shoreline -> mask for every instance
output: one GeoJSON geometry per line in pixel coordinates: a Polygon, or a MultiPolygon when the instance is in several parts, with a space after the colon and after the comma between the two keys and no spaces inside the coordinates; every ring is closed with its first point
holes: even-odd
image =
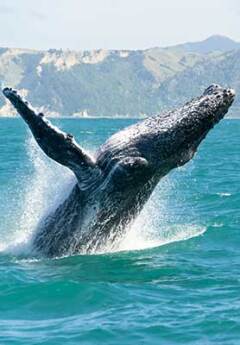
{"type": "MultiPolygon", "coordinates": [[[[81,117],[63,116],[45,116],[45,118],[50,119],[64,119],[79,120],[98,119],[103,119],[116,120],[121,119],[119,120],[128,119],[134,119],[138,120],[145,119],[149,116],[143,117],[132,117],[120,116],[116,117],[100,116],[95,116],[81,117]]],[[[4,116],[0,116],[0,119],[18,119],[22,117],[18,115],[17,116],[5,115],[4,116]]],[[[153,115],[148,115],[151,116],[153,115]]]]}
{"type": "MultiPolygon", "coordinates": [[[[150,116],[142,117],[132,117],[120,116],[116,117],[100,116],[94,116],[82,117],[62,116],[45,116],[47,119],[60,120],[64,119],[73,120],[98,120],[143,120],[147,118],[148,117],[155,116],[153,115],[148,115],[150,116]]],[[[0,120],[3,119],[21,119],[21,116],[17,115],[18,116],[5,115],[4,116],[0,116],[0,120]]],[[[225,117],[224,120],[240,120],[240,115],[235,117],[230,115],[230,116],[225,117]]]]}

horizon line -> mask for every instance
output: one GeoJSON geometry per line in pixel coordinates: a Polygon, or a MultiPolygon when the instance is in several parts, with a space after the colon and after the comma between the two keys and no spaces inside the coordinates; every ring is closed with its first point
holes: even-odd
{"type": "Polygon", "coordinates": [[[24,47],[8,46],[0,46],[0,48],[5,49],[16,49],[29,51],[44,52],[48,52],[49,50],[66,51],[84,52],[87,51],[102,51],[100,50],[109,51],[145,51],[156,48],[165,49],[176,47],[179,47],[188,44],[201,43],[206,41],[212,38],[218,38],[227,39],[237,44],[239,43],[240,45],[240,42],[234,39],[229,36],[221,34],[213,34],[201,40],[191,41],[186,41],[170,45],[160,46],[150,46],[146,48],[129,48],[131,49],[125,48],[116,48],[118,49],[112,48],[91,48],[93,49],[86,48],[82,49],[54,47],[39,49],[41,48],[28,48],[24,47]]]}

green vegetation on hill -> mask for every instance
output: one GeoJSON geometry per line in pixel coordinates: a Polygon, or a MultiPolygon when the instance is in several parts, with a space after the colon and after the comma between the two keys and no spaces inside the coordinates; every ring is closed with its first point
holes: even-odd
{"type": "MultiPolygon", "coordinates": [[[[235,88],[240,91],[240,44],[225,37],[215,36],[201,42],[190,43],[166,48],[154,48],[141,51],[111,51],[101,50],[80,52],[56,50],[40,51],[0,48],[0,78],[3,86],[11,86],[19,89],[34,105],[49,115],[74,116],[134,116],[149,115],[180,104],[202,92],[205,87],[212,83],[217,83],[235,88]]],[[[10,115],[15,113],[1,94],[0,99],[0,115],[10,115]]],[[[235,115],[240,113],[240,102],[237,97],[234,108],[235,115]]]]}

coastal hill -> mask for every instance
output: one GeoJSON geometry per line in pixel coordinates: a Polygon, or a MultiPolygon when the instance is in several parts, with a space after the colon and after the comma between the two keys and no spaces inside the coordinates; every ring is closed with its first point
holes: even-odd
{"type": "MultiPolygon", "coordinates": [[[[0,78],[2,87],[9,86],[16,88],[35,106],[50,116],[64,116],[81,117],[85,116],[114,117],[120,116],[131,117],[150,115],[179,105],[202,92],[209,84],[216,83],[233,87],[240,95],[240,43],[223,36],[213,36],[203,41],[189,43],[163,48],[156,47],[144,50],[110,50],[76,51],[51,49],[47,51],[41,51],[22,49],[0,48],[0,78]]],[[[0,94],[0,116],[16,115],[13,109],[0,94]]],[[[230,115],[237,117],[240,113],[240,98],[237,97],[230,115]]]]}

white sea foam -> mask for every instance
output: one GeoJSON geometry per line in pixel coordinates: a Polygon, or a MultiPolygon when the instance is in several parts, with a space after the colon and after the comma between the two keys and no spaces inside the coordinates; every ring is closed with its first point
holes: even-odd
{"type": "Polygon", "coordinates": [[[231,193],[225,192],[220,192],[216,194],[219,195],[221,197],[227,197],[231,196],[231,193]]]}

